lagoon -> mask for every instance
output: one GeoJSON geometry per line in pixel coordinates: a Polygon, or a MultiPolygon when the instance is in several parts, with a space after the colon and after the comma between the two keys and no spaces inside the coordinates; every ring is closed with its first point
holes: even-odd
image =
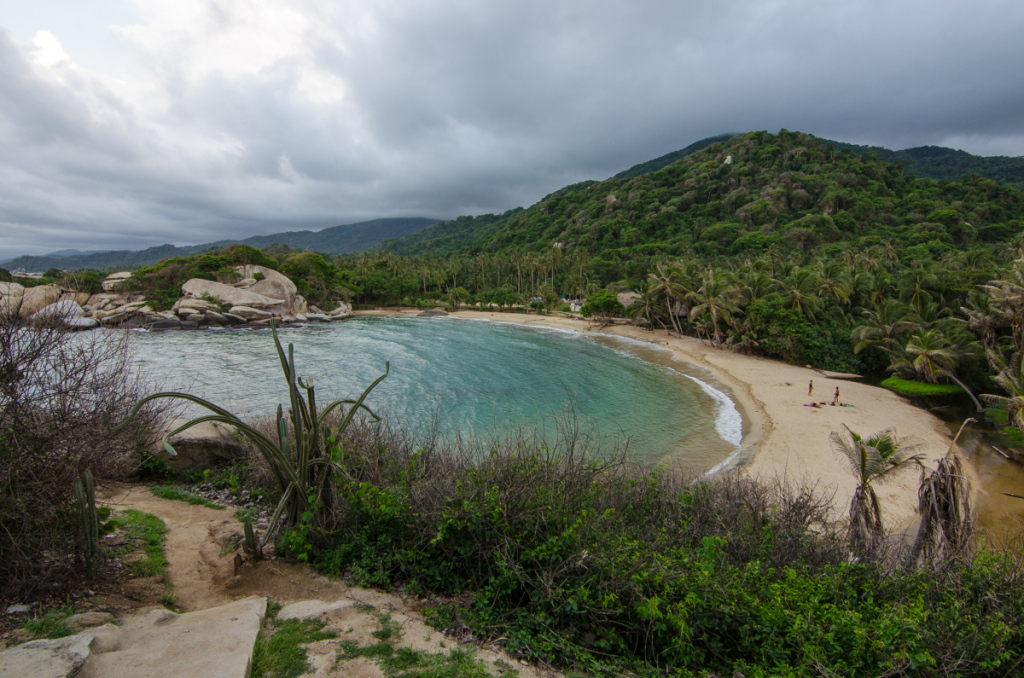
{"type": "MultiPolygon", "coordinates": [[[[436,423],[443,434],[481,445],[519,429],[534,431],[549,441],[556,440],[558,424],[571,410],[596,437],[605,455],[627,443],[630,457],[645,464],[671,464],[695,471],[707,471],[733,460],[740,444],[742,422],[733,404],[705,370],[673,359],[669,352],[641,342],[606,335],[448,318],[361,317],[333,324],[282,328],[279,332],[283,344],[294,343],[299,375],[314,377],[319,404],[335,398],[355,397],[391,364],[391,374],[371,395],[367,403],[414,435],[426,436],[436,423]]],[[[245,419],[269,415],[288,398],[270,330],[227,329],[196,332],[136,333],[135,360],[145,378],[162,389],[184,390],[208,399],[245,419]]]]}

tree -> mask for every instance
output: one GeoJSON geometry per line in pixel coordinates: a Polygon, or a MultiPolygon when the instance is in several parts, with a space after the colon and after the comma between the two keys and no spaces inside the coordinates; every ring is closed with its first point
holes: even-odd
{"type": "Polygon", "coordinates": [[[908,443],[909,438],[898,438],[893,427],[877,432],[865,439],[844,424],[847,433],[832,432],[830,438],[833,450],[848,463],[850,469],[859,481],[851,500],[849,523],[851,542],[857,550],[862,550],[885,532],[881,507],[873,486],[884,483],[920,464],[923,455],[913,453],[917,446],[908,443]]]}
{"type": "Polygon", "coordinates": [[[663,304],[672,325],[678,335],[682,334],[674,312],[674,305],[682,300],[686,292],[686,286],[677,271],[659,264],[655,273],[648,274],[648,293],[654,296],[663,304]]]}
{"type": "Polygon", "coordinates": [[[912,373],[915,378],[920,378],[929,383],[936,383],[943,377],[955,382],[970,396],[980,413],[984,409],[973,393],[956,375],[956,368],[961,359],[969,353],[970,347],[959,347],[950,343],[939,329],[932,329],[912,335],[905,348],[907,357],[896,362],[890,369],[912,373]]]}
{"type": "Polygon", "coordinates": [[[596,316],[601,317],[605,317],[615,314],[624,314],[625,310],[622,304],[618,301],[617,296],[606,290],[600,290],[589,297],[581,309],[581,314],[585,317],[596,316]]]}
{"type": "Polygon", "coordinates": [[[727,320],[734,309],[730,298],[732,293],[729,282],[723,274],[711,269],[706,269],[700,278],[700,285],[696,291],[689,293],[688,298],[695,304],[690,310],[691,319],[706,312],[709,314],[713,340],[713,344],[717,347],[721,347],[722,337],[719,325],[719,319],[727,320]]]}
{"type": "Polygon", "coordinates": [[[1020,351],[1014,354],[1008,365],[1002,355],[993,351],[988,351],[988,358],[993,371],[997,372],[993,378],[1006,392],[1006,396],[995,394],[981,394],[980,398],[986,402],[996,404],[1006,409],[1010,424],[1024,432],[1024,351],[1020,351]]]}
{"type": "Polygon", "coordinates": [[[854,353],[856,354],[871,346],[878,346],[891,355],[898,343],[899,337],[915,330],[918,326],[908,318],[909,310],[907,306],[898,300],[889,298],[881,300],[874,310],[864,310],[864,321],[853,329],[851,338],[854,342],[854,353]]]}

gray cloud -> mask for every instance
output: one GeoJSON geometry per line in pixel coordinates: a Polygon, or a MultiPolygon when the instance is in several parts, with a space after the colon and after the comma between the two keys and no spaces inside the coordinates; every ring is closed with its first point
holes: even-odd
{"type": "Polygon", "coordinates": [[[432,2],[246,3],[245,10],[211,0],[167,1],[136,26],[117,31],[132,60],[132,79],[124,82],[62,62],[45,66],[7,30],[0,34],[0,254],[39,253],[67,247],[85,249],[191,243],[388,216],[451,217],[526,205],[569,182],[606,176],[714,133],[786,127],[832,138],[899,148],[942,143],[986,154],[1024,155],[1022,49],[1023,5],[1011,2],[840,2],[801,0],[758,2],[475,2],[450,0],[432,2]],[[194,14],[177,22],[167,8],[181,5],[194,14]]]}

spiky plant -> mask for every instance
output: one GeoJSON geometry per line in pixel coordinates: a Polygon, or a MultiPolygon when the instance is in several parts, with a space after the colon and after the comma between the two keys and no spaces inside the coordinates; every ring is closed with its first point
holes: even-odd
{"type": "Polygon", "coordinates": [[[164,398],[186,400],[209,410],[212,414],[194,418],[164,435],[163,444],[169,454],[176,454],[168,440],[173,436],[205,421],[230,425],[241,435],[251,441],[265,459],[280,487],[282,495],[263,538],[263,544],[274,534],[276,527],[296,526],[302,521],[323,525],[333,512],[331,488],[333,475],[347,475],[342,462],[343,451],[338,441],[359,410],[366,411],[375,423],[380,418],[363,403],[370,393],[389,373],[389,363],[385,363],[385,373],[378,378],[356,399],[341,399],[333,401],[320,411],[317,406],[312,378],[297,378],[293,345],[289,343],[286,354],[276,331],[276,324],[271,321],[272,334],[289,392],[289,419],[284,416],[282,405],[278,406],[276,416],[277,440],[272,439],[231,413],[205,399],[183,392],[160,392],[143,399],[134,407],[127,420],[113,429],[117,430],[128,425],[148,401],[164,398]],[[340,407],[343,413],[339,424],[332,432],[327,424],[329,414],[340,407]]]}
{"type": "Polygon", "coordinates": [[[920,464],[922,456],[912,452],[918,447],[909,443],[909,438],[897,437],[895,429],[891,428],[874,433],[865,438],[844,424],[846,435],[833,431],[830,437],[833,450],[849,464],[850,469],[858,479],[858,485],[852,497],[849,515],[849,526],[852,545],[858,549],[863,549],[884,532],[881,506],[873,486],[886,482],[920,464]]]}
{"type": "Polygon", "coordinates": [[[95,501],[93,474],[87,469],[82,477],[75,480],[74,488],[81,521],[83,541],[83,549],[82,553],[87,575],[90,580],[95,578],[97,561],[99,557],[99,519],[95,501]]]}
{"type": "Polygon", "coordinates": [[[919,501],[920,525],[908,564],[913,565],[919,558],[932,559],[943,555],[950,556],[963,553],[969,545],[973,529],[973,520],[970,502],[970,484],[963,470],[961,458],[956,451],[956,443],[964,428],[976,420],[969,418],[963,424],[944,458],[939,461],[936,469],[926,477],[922,468],[922,480],[919,490],[919,501]]]}

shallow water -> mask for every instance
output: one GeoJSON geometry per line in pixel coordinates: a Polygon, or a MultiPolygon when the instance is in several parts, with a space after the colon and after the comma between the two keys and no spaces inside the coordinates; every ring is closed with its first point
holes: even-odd
{"type": "MultiPolygon", "coordinates": [[[[318,403],[325,404],[332,398],[356,397],[391,363],[391,373],[366,402],[416,435],[427,435],[436,421],[445,434],[459,433],[463,439],[483,443],[519,428],[536,431],[550,440],[556,439],[558,423],[570,408],[595,435],[606,455],[627,442],[631,458],[648,464],[667,463],[693,470],[708,470],[733,457],[739,445],[741,421],[732,403],[702,369],[673,361],[667,351],[614,337],[445,318],[376,318],[280,330],[281,342],[294,344],[298,374],[314,376],[318,403]]],[[[144,375],[165,389],[184,390],[210,400],[245,419],[269,414],[288,398],[270,330],[221,330],[197,332],[137,333],[136,356],[144,375]]]]}

